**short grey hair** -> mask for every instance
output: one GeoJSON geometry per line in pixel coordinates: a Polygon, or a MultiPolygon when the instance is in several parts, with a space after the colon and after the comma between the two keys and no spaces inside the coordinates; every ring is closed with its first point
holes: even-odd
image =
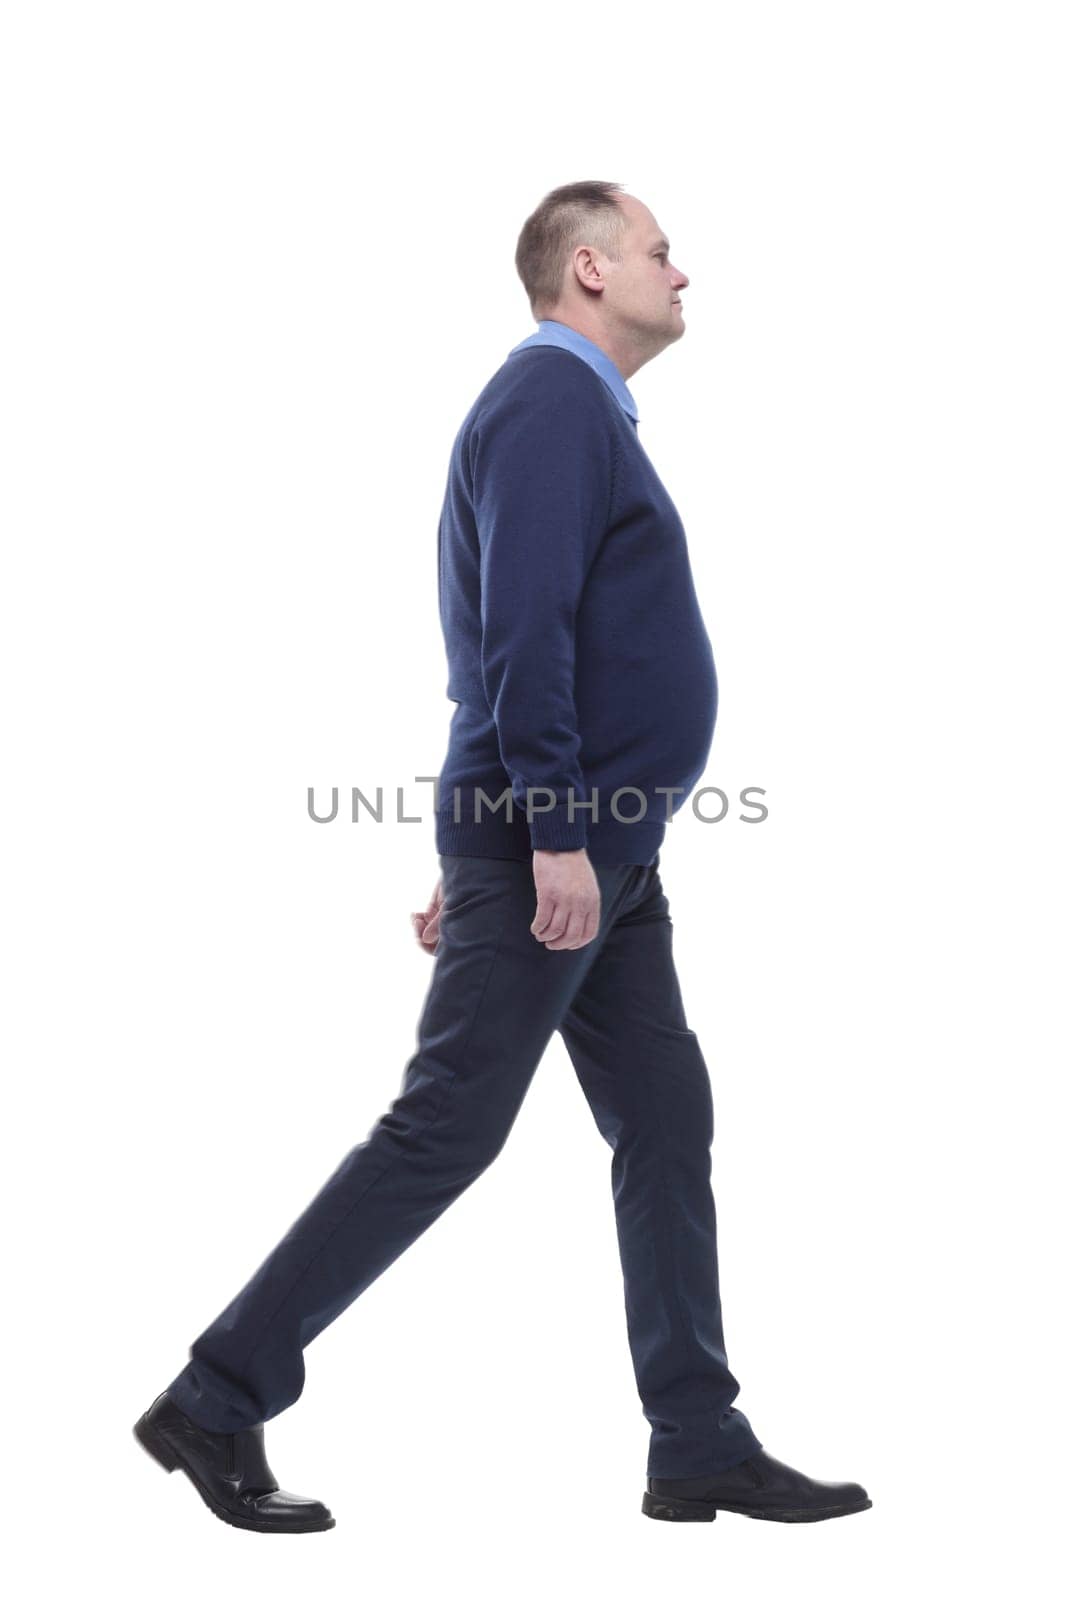
{"type": "Polygon", "coordinates": [[[515,258],[516,268],[527,294],[534,317],[547,314],[562,295],[566,274],[574,250],[583,243],[600,251],[612,261],[621,260],[623,235],[629,223],[615,198],[624,192],[622,184],[591,180],[561,186],[548,193],[525,222],[519,236],[515,258]]]}

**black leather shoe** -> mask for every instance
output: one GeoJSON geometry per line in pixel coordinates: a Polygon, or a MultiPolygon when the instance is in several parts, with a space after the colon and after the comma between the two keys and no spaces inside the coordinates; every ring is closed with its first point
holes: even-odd
{"type": "Polygon", "coordinates": [[[179,1409],[164,1390],[135,1424],[133,1431],[140,1443],[168,1471],[183,1469],[208,1507],[221,1519],[234,1526],[268,1533],[301,1533],[330,1529],[336,1521],[323,1503],[281,1490],[266,1461],[262,1424],[231,1434],[213,1432],[200,1428],[179,1409]]]}
{"type": "Polygon", "coordinates": [[[761,1450],[735,1467],[716,1475],[689,1479],[649,1478],[642,1505],[644,1515],[667,1521],[712,1521],[718,1510],[730,1511],[761,1519],[792,1523],[811,1522],[842,1516],[870,1508],[873,1503],[862,1486],[852,1482],[826,1482],[808,1477],[761,1450]]]}

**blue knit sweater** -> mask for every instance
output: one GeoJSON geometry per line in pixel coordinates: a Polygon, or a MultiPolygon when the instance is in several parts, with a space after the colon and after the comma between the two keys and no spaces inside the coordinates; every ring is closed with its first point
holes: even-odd
{"type": "Polygon", "coordinates": [[[534,849],[585,849],[593,863],[651,865],[665,837],[667,822],[692,792],[706,767],[717,711],[717,682],[710,643],[699,611],[682,520],[637,436],[636,425],[590,365],[567,348],[522,345],[512,352],[475,401],[455,437],[438,534],[439,604],[448,665],[447,696],[456,703],[434,805],[437,853],[529,859],[534,849]]]}

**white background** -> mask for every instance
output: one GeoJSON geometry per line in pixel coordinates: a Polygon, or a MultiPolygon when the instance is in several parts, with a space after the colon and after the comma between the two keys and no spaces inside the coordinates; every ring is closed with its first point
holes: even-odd
{"type": "Polygon", "coordinates": [[[1047,1590],[1044,1573],[1060,1504],[1062,1348],[1051,1301],[1062,1264],[1051,1182],[1061,1153],[1061,685],[1064,387],[1063,59],[1055,5],[909,3],[403,9],[185,2],[8,6],[3,31],[4,755],[7,1030],[5,1458],[8,1524],[46,1590],[100,1572],[111,1594],[430,1592],[867,1596],[1047,1590]],[[212,1319],[397,1092],[431,969],[408,926],[438,875],[423,775],[439,770],[450,711],[436,605],[435,533],[452,439],[473,397],[533,323],[512,260],[520,224],[550,187],[582,178],[615,179],[651,207],[689,278],[684,338],[633,379],[644,443],[682,513],[720,678],[720,717],[705,783],[767,788],[766,824],[678,822],[661,855],[686,1003],[712,1072],[725,1335],[743,1406],[769,1451],[815,1476],[860,1478],[875,1502],[865,1515],[798,1529],[734,1518],[678,1529],[640,1516],[648,1435],[629,1365],[606,1147],[555,1039],[500,1160],[309,1351],[305,1395],[267,1427],[268,1454],[283,1486],[326,1499],[338,1526],[322,1538],[259,1541],[212,1518],[183,1476],[164,1477],[129,1431],[212,1319]],[[310,823],[307,785],[404,789],[419,824],[310,823]]]}

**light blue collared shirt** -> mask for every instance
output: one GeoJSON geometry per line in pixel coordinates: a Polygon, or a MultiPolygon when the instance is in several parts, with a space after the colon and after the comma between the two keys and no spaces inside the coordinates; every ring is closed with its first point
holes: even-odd
{"type": "Polygon", "coordinates": [[[551,319],[543,319],[538,322],[538,331],[517,345],[508,355],[529,347],[547,344],[565,348],[583,359],[595,371],[636,426],[639,420],[636,403],[616,364],[596,343],[570,326],[551,319]]]}

